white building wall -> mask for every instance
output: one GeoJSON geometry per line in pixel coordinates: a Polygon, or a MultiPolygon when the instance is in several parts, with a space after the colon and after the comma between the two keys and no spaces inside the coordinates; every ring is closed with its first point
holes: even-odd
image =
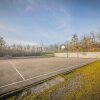
{"type": "MultiPolygon", "coordinates": [[[[100,52],[80,52],[78,53],[68,53],[68,57],[74,57],[77,58],[75,57],[84,58],[100,58],[100,52]]],[[[67,53],[55,53],[55,55],[54,53],[55,57],[67,57],[67,53]]]]}

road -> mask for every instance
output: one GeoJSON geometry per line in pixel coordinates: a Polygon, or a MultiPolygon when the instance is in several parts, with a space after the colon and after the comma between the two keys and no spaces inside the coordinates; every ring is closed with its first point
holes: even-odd
{"type": "Polygon", "coordinates": [[[52,57],[50,58],[37,58],[21,59],[12,59],[4,60],[0,60],[0,95],[1,95],[10,91],[24,87],[37,82],[45,79],[51,77],[60,73],[67,72],[74,69],[82,66],[92,62],[96,60],[97,59],[88,59],[72,58],[60,58],[52,57]]]}

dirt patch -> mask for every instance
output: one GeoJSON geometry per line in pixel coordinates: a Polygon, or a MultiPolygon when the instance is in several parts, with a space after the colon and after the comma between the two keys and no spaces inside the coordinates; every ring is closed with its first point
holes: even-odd
{"type": "Polygon", "coordinates": [[[57,90],[53,93],[52,93],[50,98],[52,98],[52,100],[62,100],[63,96],[65,97],[65,94],[67,99],[69,93],[70,95],[72,91],[78,90],[78,85],[79,87],[80,83],[79,81],[81,77],[79,76],[75,76],[70,80],[69,80],[67,84],[66,84],[61,88],[58,90],[57,90]]]}
{"type": "Polygon", "coordinates": [[[53,86],[56,85],[61,82],[64,82],[64,78],[63,78],[59,76],[60,77],[57,77],[53,79],[38,85],[32,88],[31,89],[31,93],[40,93],[47,89],[48,89],[53,86]]]}

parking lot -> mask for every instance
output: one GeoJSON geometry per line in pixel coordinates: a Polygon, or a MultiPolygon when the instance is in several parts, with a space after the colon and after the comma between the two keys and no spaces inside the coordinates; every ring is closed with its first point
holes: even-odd
{"type": "Polygon", "coordinates": [[[66,71],[66,72],[68,71],[84,65],[92,62],[96,60],[94,59],[88,59],[72,58],[60,58],[52,57],[50,58],[36,58],[20,59],[12,59],[4,60],[0,60],[0,94],[2,95],[4,93],[17,89],[27,86],[34,83],[50,77],[66,71]]]}

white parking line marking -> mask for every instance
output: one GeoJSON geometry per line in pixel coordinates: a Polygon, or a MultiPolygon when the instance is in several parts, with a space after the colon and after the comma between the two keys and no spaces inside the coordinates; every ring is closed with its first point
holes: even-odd
{"type": "Polygon", "coordinates": [[[10,61],[9,62],[16,71],[25,82],[25,79],[22,74],[18,71],[14,63],[10,61]]]}
{"type": "Polygon", "coordinates": [[[83,63],[72,66],[70,66],[66,68],[61,69],[48,73],[44,74],[34,77],[27,79],[21,80],[23,81],[13,82],[13,83],[1,86],[0,87],[1,88],[2,88],[13,85],[23,82],[28,81],[33,79],[38,78],[42,76],[50,75],[50,74],[58,72],[62,70],[64,70],[69,68],[71,69],[65,71],[68,71],[72,69],[70,68],[72,68],[85,65],[93,62],[95,60],[92,61],[83,63]]]}

